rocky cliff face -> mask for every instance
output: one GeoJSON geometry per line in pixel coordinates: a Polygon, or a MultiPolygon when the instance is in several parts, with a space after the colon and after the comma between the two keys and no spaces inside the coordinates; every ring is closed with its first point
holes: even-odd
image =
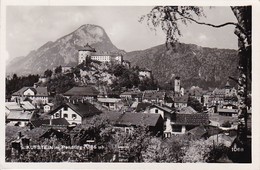
{"type": "Polygon", "coordinates": [[[208,48],[200,47],[196,45],[188,44],[183,44],[179,43],[174,50],[172,49],[167,49],[165,45],[160,45],[146,50],[140,51],[134,51],[126,54],[125,59],[127,59],[134,65],[152,70],[154,77],[159,80],[160,83],[165,83],[169,82],[173,74],[181,77],[182,86],[187,87],[191,87],[192,85],[196,85],[204,88],[213,87],[223,87],[227,81],[229,76],[234,76],[235,78],[238,74],[237,69],[238,62],[237,51],[235,50],[224,49],[208,48]]]}
{"type": "Polygon", "coordinates": [[[80,27],[73,32],[65,36],[60,38],[54,42],[48,42],[35,51],[30,52],[27,56],[17,58],[10,62],[7,66],[7,73],[16,73],[20,75],[23,74],[34,74],[38,73],[39,74],[43,73],[47,69],[51,69],[55,67],[60,65],[65,66],[76,66],[78,59],[78,49],[82,47],[88,43],[90,45],[96,49],[96,51],[101,53],[104,52],[121,53],[125,52],[121,50],[114,46],[103,28],[99,26],[87,24],[80,27]]]}

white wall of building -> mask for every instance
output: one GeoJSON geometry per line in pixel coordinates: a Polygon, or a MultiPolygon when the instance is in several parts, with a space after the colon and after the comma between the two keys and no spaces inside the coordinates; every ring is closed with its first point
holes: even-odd
{"type": "Polygon", "coordinates": [[[82,123],[82,119],[80,115],[79,115],[73,110],[69,107],[66,109],[64,107],[62,108],[57,111],[52,115],[52,119],[61,118],[65,118],[70,124],[75,123],[80,124],[82,123]],[[77,117],[72,117],[75,116],[77,117]]]}

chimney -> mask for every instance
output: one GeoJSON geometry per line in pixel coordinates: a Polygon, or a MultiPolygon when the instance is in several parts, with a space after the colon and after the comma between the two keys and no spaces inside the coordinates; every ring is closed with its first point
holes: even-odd
{"type": "Polygon", "coordinates": [[[37,88],[37,83],[34,83],[33,87],[36,88],[37,88]]]}

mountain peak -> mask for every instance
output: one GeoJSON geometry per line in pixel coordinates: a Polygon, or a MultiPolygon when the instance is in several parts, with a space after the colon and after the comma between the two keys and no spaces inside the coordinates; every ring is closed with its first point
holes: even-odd
{"type": "Polygon", "coordinates": [[[58,39],[54,42],[48,42],[36,50],[34,54],[27,55],[22,61],[10,63],[7,67],[7,72],[17,73],[22,74],[29,74],[36,73],[41,74],[47,69],[51,69],[56,66],[60,65],[69,66],[73,66],[77,65],[78,57],[78,48],[83,46],[87,44],[91,45],[91,47],[95,48],[97,52],[101,51],[110,53],[111,52],[117,52],[119,53],[123,50],[120,50],[116,47],[113,44],[103,28],[99,26],[91,24],[84,24],[74,31],[58,39]]]}

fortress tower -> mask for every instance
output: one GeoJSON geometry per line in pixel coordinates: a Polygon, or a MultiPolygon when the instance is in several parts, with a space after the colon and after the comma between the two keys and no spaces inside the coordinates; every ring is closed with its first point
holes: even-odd
{"type": "Polygon", "coordinates": [[[94,52],[96,52],[96,50],[89,45],[87,43],[83,48],[79,49],[78,58],[78,65],[82,63],[86,60],[86,57],[91,57],[94,52]]]}

